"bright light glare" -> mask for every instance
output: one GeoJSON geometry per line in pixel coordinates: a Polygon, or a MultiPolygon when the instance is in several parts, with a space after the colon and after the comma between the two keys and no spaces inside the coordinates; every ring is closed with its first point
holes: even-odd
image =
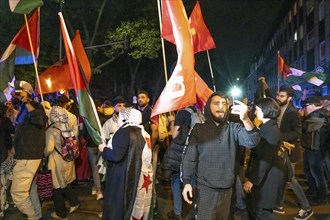
{"type": "Polygon", "coordinates": [[[52,84],[50,77],[49,79],[47,79],[45,80],[48,87],[51,88],[52,84]]]}
{"type": "Polygon", "coordinates": [[[240,96],[241,92],[241,89],[235,86],[234,86],[231,91],[231,95],[234,97],[236,97],[240,96]]]}

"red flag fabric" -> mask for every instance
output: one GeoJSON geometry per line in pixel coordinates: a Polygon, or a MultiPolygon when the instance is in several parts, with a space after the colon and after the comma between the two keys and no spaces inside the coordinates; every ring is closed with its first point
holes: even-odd
{"type": "MultiPolygon", "coordinates": [[[[194,51],[196,53],[207,50],[216,48],[214,41],[204,21],[201,10],[198,0],[190,16],[189,21],[189,28],[192,36],[194,51]]],[[[170,42],[176,45],[176,41],[173,34],[173,27],[171,22],[168,8],[165,2],[168,0],[162,0],[162,30],[161,37],[170,42]]]]}
{"type": "MultiPolygon", "coordinates": [[[[69,68],[68,63],[66,59],[58,62],[49,67],[46,71],[42,73],[39,77],[41,87],[44,94],[56,92],[64,90],[69,90],[74,88],[70,76],[69,68]]],[[[91,70],[90,63],[84,49],[78,29],[74,38],[72,42],[73,47],[78,60],[81,65],[87,81],[89,84],[91,76],[91,70]]],[[[35,87],[38,88],[37,82],[35,87]]],[[[35,91],[39,91],[37,88],[35,91]]]]}
{"type": "Polygon", "coordinates": [[[288,74],[291,74],[292,72],[290,68],[287,64],[285,64],[284,60],[280,55],[278,52],[278,77],[282,77],[284,81],[285,80],[286,80],[288,74]]]}
{"type": "Polygon", "coordinates": [[[154,106],[151,116],[152,120],[155,120],[154,116],[167,112],[177,110],[196,103],[196,90],[194,72],[194,57],[192,44],[188,21],[182,1],[163,1],[162,2],[163,7],[167,7],[169,16],[173,30],[175,40],[177,47],[178,57],[178,61],[170,78],[160,96],[154,106]]]}
{"type": "Polygon", "coordinates": [[[92,139],[95,144],[101,144],[103,140],[101,132],[102,132],[99,118],[97,114],[95,105],[92,99],[89,91],[88,84],[83,72],[83,68],[79,65],[74,48],[69,37],[63,17],[61,12],[59,14],[61,27],[63,39],[63,43],[65,48],[71,80],[72,80],[75,92],[78,98],[79,108],[79,113],[81,117],[83,117],[87,130],[92,139]]]}
{"type": "Polygon", "coordinates": [[[202,79],[195,70],[194,76],[195,75],[196,92],[197,102],[197,103],[201,110],[205,106],[208,99],[213,92],[208,86],[202,79]]]}
{"type": "Polygon", "coordinates": [[[162,2],[162,24],[161,37],[170,42],[174,44],[175,44],[175,41],[172,28],[172,24],[170,18],[169,12],[168,11],[168,7],[165,0],[160,1],[162,2]]]}
{"type": "MultiPolygon", "coordinates": [[[[33,63],[30,44],[29,41],[28,34],[26,29],[26,25],[24,24],[18,32],[6,50],[3,54],[0,60],[0,62],[4,61],[5,60],[11,55],[14,50],[15,52],[15,65],[24,64],[29,64],[33,63]]],[[[39,42],[40,40],[39,35],[40,37],[39,30],[39,22],[40,12],[39,10],[35,10],[35,12],[29,17],[28,22],[34,54],[36,59],[38,58],[39,52],[39,42]]]]}
{"type": "Polygon", "coordinates": [[[201,10],[198,0],[191,14],[189,19],[190,23],[190,31],[192,36],[194,48],[194,53],[198,53],[199,52],[216,48],[215,43],[204,21],[201,10]]]}

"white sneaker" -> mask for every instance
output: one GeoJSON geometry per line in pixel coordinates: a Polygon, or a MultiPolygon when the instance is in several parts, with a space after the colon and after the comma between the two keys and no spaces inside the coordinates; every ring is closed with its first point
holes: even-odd
{"type": "Polygon", "coordinates": [[[294,216],[294,219],[297,220],[306,220],[308,219],[314,214],[312,209],[307,210],[301,209],[298,213],[298,214],[294,216]]]}
{"type": "Polygon", "coordinates": [[[103,212],[99,212],[101,213],[98,213],[98,217],[102,218],[103,216],[103,212]]]}
{"type": "Polygon", "coordinates": [[[96,201],[97,200],[103,199],[103,193],[97,193],[96,197],[96,201]]]}
{"type": "Polygon", "coordinates": [[[70,209],[69,213],[71,214],[72,213],[78,210],[80,206],[80,204],[79,204],[75,206],[71,206],[70,209]]]}
{"type": "Polygon", "coordinates": [[[92,189],[92,190],[91,194],[94,195],[98,194],[97,193],[97,190],[96,189],[92,189]]]}

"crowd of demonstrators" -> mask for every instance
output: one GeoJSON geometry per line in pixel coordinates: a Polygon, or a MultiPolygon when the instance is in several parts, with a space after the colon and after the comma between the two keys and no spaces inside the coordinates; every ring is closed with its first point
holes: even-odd
{"type": "MultiPolygon", "coordinates": [[[[203,112],[193,106],[182,109],[175,115],[171,113],[158,116],[159,125],[150,120],[152,109],[148,92],[142,90],[138,92],[136,109],[127,108],[128,104],[122,96],[115,97],[112,101],[95,100],[106,143],[99,146],[93,142],[86,129],[82,119],[78,125],[78,106],[64,94],[57,98],[57,106],[52,107],[49,102],[43,101],[44,108],[32,98],[33,87],[25,81],[18,81],[13,85],[13,98],[0,108],[1,117],[0,124],[1,137],[1,166],[0,217],[7,207],[6,192],[12,174],[11,196],[18,209],[30,219],[42,219],[41,208],[36,189],[35,178],[43,153],[48,159],[48,167],[52,172],[54,192],[53,199],[55,210],[51,215],[55,218],[65,219],[81,205],[70,185],[79,175],[88,180],[92,177],[91,191],[98,201],[104,197],[102,214],[98,215],[104,219],[144,219],[158,214],[156,191],[156,172],[161,160],[157,157],[164,154],[158,151],[160,147],[166,152],[161,164],[163,175],[171,184],[173,203],[173,210],[166,214],[169,219],[183,219],[183,199],[190,205],[188,219],[232,219],[235,206],[242,210],[246,207],[251,219],[275,219],[273,212],[284,213],[284,196],[286,181],[291,187],[301,208],[294,218],[295,220],[311,218],[313,211],[305,193],[295,177],[295,165],[302,158],[300,144],[304,149],[304,171],[308,181],[308,198],[316,198],[311,200],[312,205],[327,204],[327,181],[330,181],[330,125],[329,112],[326,108],[327,103],[314,96],[305,98],[302,104],[303,108],[299,111],[291,104],[293,97],[292,89],[280,88],[275,99],[268,97],[255,100],[255,110],[248,111],[248,107],[240,102],[233,106],[231,111],[228,97],[224,93],[216,92],[209,97],[203,112]],[[60,127],[63,123],[67,124],[67,129],[80,139],[80,157],[67,163],[56,151],[61,149],[60,131],[54,127],[60,127]],[[238,178],[246,156],[240,152],[245,149],[250,149],[250,162],[246,178],[238,178]],[[104,187],[102,186],[99,165],[100,157],[104,160],[106,172],[104,187]],[[284,143],[295,147],[290,151],[281,152],[284,143]],[[260,122],[257,128],[250,119],[251,115],[260,122]],[[65,198],[71,207],[66,209],[65,198]],[[19,107],[17,112],[15,105],[19,107]],[[246,196],[242,190],[243,186],[246,196]]],[[[258,81],[263,84],[267,96],[271,96],[264,78],[258,81]]]]}

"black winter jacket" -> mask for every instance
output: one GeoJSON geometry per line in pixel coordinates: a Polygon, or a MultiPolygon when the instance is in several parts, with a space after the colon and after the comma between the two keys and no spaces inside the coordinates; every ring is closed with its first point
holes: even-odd
{"type": "Polygon", "coordinates": [[[30,112],[26,109],[25,104],[23,104],[17,116],[16,123],[16,129],[14,142],[15,152],[16,152],[15,157],[16,159],[25,160],[29,160],[42,159],[43,153],[45,146],[45,129],[46,125],[47,117],[42,106],[38,103],[33,101],[31,105],[36,109],[30,112]]]}
{"type": "Polygon", "coordinates": [[[175,172],[179,172],[180,170],[180,166],[182,159],[182,155],[184,147],[184,145],[188,136],[189,130],[190,130],[188,126],[184,125],[180,127],[178,136],[172,140],[170,145],[167,149],[164,156],[162,165],[162,169],[165,170],[170,170],[175,172]]]}

